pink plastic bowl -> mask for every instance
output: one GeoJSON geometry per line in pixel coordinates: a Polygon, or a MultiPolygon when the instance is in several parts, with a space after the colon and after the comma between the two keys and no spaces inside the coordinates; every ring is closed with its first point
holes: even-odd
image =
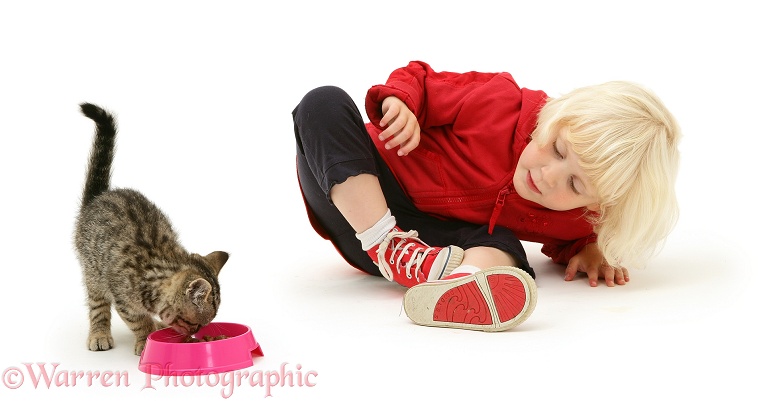
{"type": "Polygon", "coordinates": [[[146,345],[139,361],[139,370],[148,374],[166,376],[189,375],[199,375],[211,373],[219,373],[246,368],[253,365],[252,357],[257,356],[263,356],[261,348],[255,339],[250,328],[245,325],[233,323],[213,322],[202,328],[193,337],[201,339],[205,336],[215,336],[224,335],[229,338],[214,341],[190,343],[184,342],[184,336],[169,328],[156,331],[148,336],[146,345]]]}

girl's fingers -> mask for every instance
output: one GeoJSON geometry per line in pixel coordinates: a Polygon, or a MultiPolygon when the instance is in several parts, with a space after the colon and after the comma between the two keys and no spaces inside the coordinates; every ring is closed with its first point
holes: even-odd
{"type": "Polygon", "coordinates": [[[392,149],[400,145],[405,142],[409,138],[405,131],[397,131],[391,135],[385,145],[385,149],[392,149]]]}
{"type": "Polygon", "coordinates": [[[384,127],[388,126],[391,121],[395,120],[399,113],[399,111],[394,102],[394,104],[390,105],[387,110],[384,111],[384,114],[380,121],[380,127],[384,127]]]}
{"type": "Polygon", "coordinates": [[[569,263],[566,268],[564,272],[564,279],[565,281],[569,281],[573,280],[576,275],[578,271],[578,267],[576,263],[569,263]]]}
{"type": "Polygon", "coordinates": [[[589,280],[589,283],[591,287],[597,287],[600,276],[600,272],[598,267],[599,266],[596,265],[592,266],[588,266],[586,270],[587,275],[589,280]]]}
{"type": "Polygon", "coordinates": [[[406,141],[402,143],[401,147],[397,153],[400,156],[406,156],[418,146],[420,141],[420,130],[419,125],[415,121],[413,129],[413,132],[406,141]]]}

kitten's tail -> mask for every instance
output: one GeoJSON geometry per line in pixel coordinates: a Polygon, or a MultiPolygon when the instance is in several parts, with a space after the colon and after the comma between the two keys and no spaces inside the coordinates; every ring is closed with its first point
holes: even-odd
{"type": "Polygon", "coordinates": [[[103,109],[95,105],[88,103],[81,103],[80,107],[83,114],[94,121],[96,125],[95,137],[93,141],[82,199],[81,207],[85,207],[89,202],[102,193],[108,190],[110,186],[111,170],[114,155],[115,141],[117,130],[114,117],[109,113],[103,109]]]}

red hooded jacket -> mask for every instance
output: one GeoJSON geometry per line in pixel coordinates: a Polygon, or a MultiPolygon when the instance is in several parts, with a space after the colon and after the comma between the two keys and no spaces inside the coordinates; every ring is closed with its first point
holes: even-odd
{"type": "Polygon", "coordinates": [[[520,87],[509,73],[451,72],[435,72],[427,63],[414,61],[405,67],[395,70],[384,85],[373,86],[367,93],[365,105],[370,122],[367,129],[383,158],[414,205],[423,212],[445,219],[455,219],[478,224],[488,224],[491,231],[496,224],[513,231],[520,240],[543,243],[542,252],[558,263],[566,263],[587,244],[596,240],[592,225],[584,218],[587,210],[551,211],[516,194],[512,181],[517,162],[535,127],[538,111],[548,98],[544,92],[520,87]],[[390,95],[401,99],[417,117],[421,131],[420,145],[407,156],[401,157],[392,150],[386,150],[379,140],[382,101],[390,95]]]}

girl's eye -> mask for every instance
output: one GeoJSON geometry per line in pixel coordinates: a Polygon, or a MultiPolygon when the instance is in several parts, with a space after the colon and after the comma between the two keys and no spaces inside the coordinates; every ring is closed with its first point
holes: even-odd
{"type": "Polygon", "coordinates": [[[570,178],[569,176],[569,185],[573,192],[577,195],[581,194],[580,193],[576,188],[576,187],[574,184],[574,179],[572,175],[570,178]]]}
{"type": "Polygon", "coordinates": [[[561,159],[565,158],[563,156],[559,151],[557,147],[557,141],[556,139],[553,143],[553,147],[552,145],[555,154],[557,158],[561,159]]]}

